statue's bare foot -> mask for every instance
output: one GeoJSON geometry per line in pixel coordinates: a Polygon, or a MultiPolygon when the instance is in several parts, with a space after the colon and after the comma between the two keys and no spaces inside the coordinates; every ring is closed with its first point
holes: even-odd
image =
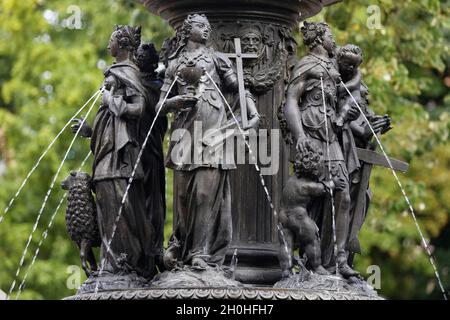
{"type": "Polygon", "coordinates": [[[331,273],[326,270],[322,265],[320,265],[314,269],[313,272],[318,274],[321,275],[330,275],[331,273]]]}
{"type": "Polygon", "coordinates": [[[206,270],[208,267],[208,265],[203,259],[199,258],[193,258],[192,261],[192,265],[191,265],[193,269],[202,270],[206,270]]]}
{"type": "Polygon", "coordinates": [[[359,277],[359,273],[351,268],[347,263],[344,263],[339,265],[339,273],[346,279],[350,278],[351,277],[359,277]]]}

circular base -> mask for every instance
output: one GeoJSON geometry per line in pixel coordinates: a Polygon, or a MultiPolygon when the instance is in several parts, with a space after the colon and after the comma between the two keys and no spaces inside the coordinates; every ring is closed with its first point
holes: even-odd
{"type": "Polygon", "coordinates": [[[346,292],[332,291],[325,291],[300,289],[267,288],[255,287],[233,288],[219,288],[208,287],[204,288],[172,288],[168,289],[154,288],[98,292],[97,294],[91,293],[81,294],[65,298],[65,300],[140,300],[183,299],[211,299],[254,300],[382,300],[382,297],[371,295],[364,295],[346,292]]]}

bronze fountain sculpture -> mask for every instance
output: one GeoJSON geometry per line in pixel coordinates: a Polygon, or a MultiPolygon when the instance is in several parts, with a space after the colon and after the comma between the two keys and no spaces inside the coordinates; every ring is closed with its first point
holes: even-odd
{"type": "MultiPolygon", "coordinates": [[[[176,38],[166,41],[160,56],[166,70],[157,74],[158,54],[153,45],[141,43],[140,27],[118,26],[111,36],[109,50],[117,62],[105,70],[103,99],[92,128],[79,118],[72,129],[90,139],[94,162],[91,185],[95,200],[101,247],[99,265],[83,262],[89,278],[72,299],[152,299],[175,298],[305,299],[381,299],[352,267],[355,254],[361,252],[358,236],[369,207],[368,183],[372,166],[393,163],[396,170],[406,171],[407,165],[395,159],[383,160],[375,154],[370,127],[380,136],[391,129],[389,116],[377,116],[369,107],[368,92],[358,68],[363,61],[361,49],[354,45],[337,46],[328,24],[304,22],[301,32],[309,53],[300,60],[296,60],[295,42],[291,33],[300,12],[302,20],[320,11],[322,4],[336,1],[270,1],[275,10],[263,1],[250,1],[263,9],[256,12],[243,1],[232,0],[226,7],[205,0],[200,11],[198,1],[157,1],[142,1],[145,6],[168,20],[177,31],[176,38]],[[261,163],[235,164],[235,149],[228,149],[236,137],[241,138],[249,157],[256,155],[249,140],[257,129],[281,130],[283,134],[276,142],[281,144],[280,153],[274,156],[279,168],[274,175],[261,174],[261,163]],[[165,189],[164,164],[174,172],[174,223],[168,246],[164,251],[165,189]],[[168,153],[164,161],[162,144],[167,128],[167,116],[173,112],[168,153]],[[364,118],[354,103],[364,108],[364,118]],[[289,178],[289,168],[293,164],[294,174],[289,178]]],[[[257,149],[264,143],[258,138],[257,149]]]]}

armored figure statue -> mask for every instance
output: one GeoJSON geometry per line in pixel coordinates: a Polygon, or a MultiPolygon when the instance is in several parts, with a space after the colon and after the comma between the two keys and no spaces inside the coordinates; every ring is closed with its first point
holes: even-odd
{"type": "Polygon", "coordinates": [[[210,265],[222,265],[232,235],[231,212],[231,200],[229,170],[234,169],[236,165],[227,163],[224,158],[210,159],[206,148],[200,139],[195,139],[195,130],[200,126],[203,132],[222,128],[227,122],[227,108],[222,98],[209,77],[209,75],[220,89],[236,92],[238,87],[236,74],[229,59],[222,54],[211,49],[206,46],[212,29],[205,15],[194,14],[187,17],[177,35],[178,42],[174,53],[170,56],[159,103],[157,108],[161,108],[161,114],[174,111],[175,119],[172,125],[172,138],[166,163],[167,167],[174,169],[175,189],[174,214],[176,222],[168,251],[171,255],[176,252],[177,256],[164,259],[168,261],[176,260],[197,269],[205,269],[210,265]],[[181,76],[188,74],[187,70],[195,73],[201,71],[200,85],[192,93],[192,86],[181,76]],[[168,98],[163,105],[164,99],[177,75],[181,75],[168,98]],[[171,246],[177,246],[176,251],[171,246]]]}
{"type": "Polygon", "coordinates": [[[298,152],[296,156],[294,167],[295,175],[289,178],[283,190],[281,202],[281,208],[279,218],[282,228],[280,234],[280,254],[279,258],[282,271],[282,278],[291,277],[294,258],[293,254],[294,250],[298,248],[303,251],[307,259],[307,267],[316,273],[322,275],[327,275],[330,273],[322,267],[321,258],[321,254],[319,230],[316,224],[309,216],[308,209],[311,205],[314,198],[323,198],[329,189],[340,190],[345,187],[345,180],[340,178],[333,181],[327,180],[321,181],[320,177],[323,166],[322,156],[320,150],[313,150],[308,148],[305,152],[298,152]]]}
{"type": "MultiPolygon", "coordinates": [[[[334,58],[336,47],[330,28],[324,23],[305,23],[302,30],[305,45],[309,47],[310,51],[293,69],[287,93],[284,112],[288,126],[293,136],[298,151],[305,152],[310,148],[321,150],[325,162],[322,179],[330,176],[345,180],[345,186],[334,193],[337,249],[337,261],[339,272],[345,277],[354,276],[358,273],[351,269],[347,263],[348,252],[347,243],[349,227],[350,194],[348,173],[342,149],[338,138],[344,124],[356,117],[358,111],[353,108],[346,110],[338,110],[337,87],[340,77],[334,58]],[[324,104],[326,109],[326,115],[324,111],[324,104]]],[[[331,200],[321,201],[314,205],[310,216],[315,220],[321,232],[322,263],[329,271],[333,271],[335,261],[332,220],[331,200]]]]}

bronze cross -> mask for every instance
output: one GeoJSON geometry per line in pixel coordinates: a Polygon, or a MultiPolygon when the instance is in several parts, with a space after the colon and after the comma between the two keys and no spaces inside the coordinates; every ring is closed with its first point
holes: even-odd
{"type": "Polygon", "coordinates": [[[241,47],[241,43],[240,38],[234,38],[235,49],[235,53],[228,53],[224,54],[231,59],[236,59],[236,69],[238,82],[239,94],[239,99],[241,111],[242,127],[244,130],[248,125],[248,119],[246,101],[245,93],[244,78],[243,59],[254,59],[259,56],[256,54],[242,53],[241,47]]]}
{"type": "MultiPolygon", "coordinates": [[[[391,168],[391,164],[394,171],[407,172],[409,165],[402,161],[392,158],[388,161],[384,155],[375,152],[376,145],[372,144],[366,149],[360,148],[356,148],[357,155],[360,161],[364,163],[361,170],[360,183],[355,202],[356,202],[353,217],[352,230],[357,230],[355,234],[357,235],[363,224],[366,216],[367,203],[365,201],[371,173],[373,166],[379,166],[389,168],[391,168]]],[[[358,241],[357,246],[352,248],[356,252],[361,252],[358,241]]]]}

